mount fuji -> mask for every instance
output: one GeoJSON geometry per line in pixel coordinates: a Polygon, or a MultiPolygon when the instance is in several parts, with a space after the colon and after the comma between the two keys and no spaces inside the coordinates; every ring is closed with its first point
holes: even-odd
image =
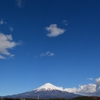
{"type": "Polygon", "coordinates": [[[66,99],[72,98],[80,96],[79,95],[71,93],[64,91],[62,87],[58,87],[54,85],[51,84],[51,83],[47,83],[43,85],[38,88],[31,91],[26,92],[18,94],[6,96],[4,97],[11,98],[37,98],[35,99],[41,98],[45,99],[52,98],[68,98],[66,99]]]}

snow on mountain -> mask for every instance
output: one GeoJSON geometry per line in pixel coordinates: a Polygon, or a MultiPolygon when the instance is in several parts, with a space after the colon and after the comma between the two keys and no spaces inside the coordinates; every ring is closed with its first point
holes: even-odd
{"type": "Polygon", "coordinates": [[[50,83],[47,83],[43,85],[36,89],[36,91],[42,91],[40,90],[44,91],[43,90],[45,91],[50,90],[48,91],[53,90],[58,90],[63,91],[63,88],[62,87],[58,87],[50,83]]]}

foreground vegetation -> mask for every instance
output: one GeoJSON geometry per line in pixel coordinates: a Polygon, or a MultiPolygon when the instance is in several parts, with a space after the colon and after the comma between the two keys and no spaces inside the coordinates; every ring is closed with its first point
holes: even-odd
{"type": "Polygon", "coordinates": [[[90,96],[83,96],[81,97],[77,97],[70,100],[100,100],[100,97],[90,96]]]}
{"type": "MultiPolygon", "coordinates": [[[[88,96],[81,96],[83,97],[78,97],[71,99],[58,98],[53,98],[55,99],[51,98],[53,99],[47,99],[50,100],[100,100],[100,97],[98,97],[90,96],[92,97],[88,96]]],[[[35,99],[31,98],[33,99],[29,98],[29,99],[28,98],[24,99],[19,99],[15,98],[17,99],[9,98],[0,98],[0,100],[45,100],[46,99],[35,99]]]]}

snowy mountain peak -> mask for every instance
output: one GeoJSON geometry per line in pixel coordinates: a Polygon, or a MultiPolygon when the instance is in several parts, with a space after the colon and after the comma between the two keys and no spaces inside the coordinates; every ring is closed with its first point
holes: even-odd
{"type": "Polygon", "coordinates": [[[48,91],[53,90],[58,90],[63,91],[63,88],[62,87],[58,87],[50,83],[47,83],[43,85],[36,89],[36,91],[38,91],[45,90],[43,91],[50,90],[48,91]]]}

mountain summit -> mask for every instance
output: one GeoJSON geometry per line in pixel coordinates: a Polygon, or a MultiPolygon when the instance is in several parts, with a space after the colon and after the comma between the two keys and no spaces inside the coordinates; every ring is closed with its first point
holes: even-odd
{"type": "Polygon", "coordinates": [[[78,95],[64,91],[62,87],[58,87],[54,85],[50,84],[52,83],[47,83],[43,85],[38,88],[31,91],[26,92],[14,95],[4,96],[7,98],[36,98],[34,99],[40,98],[44,99],[55,98],[68,98],[66,99],[72,98],[80,96],[78,95]]]}
{"type": "Polygon", "coordinates": [[[43,85],[36,89],[36,91],[44,91],[42,90],[46,91],[49,90],[47,91],[54,90],[58,90],[63,91],[63,88],[62,87],[58,87],[50,83],[47,83],[43,85]]]}

